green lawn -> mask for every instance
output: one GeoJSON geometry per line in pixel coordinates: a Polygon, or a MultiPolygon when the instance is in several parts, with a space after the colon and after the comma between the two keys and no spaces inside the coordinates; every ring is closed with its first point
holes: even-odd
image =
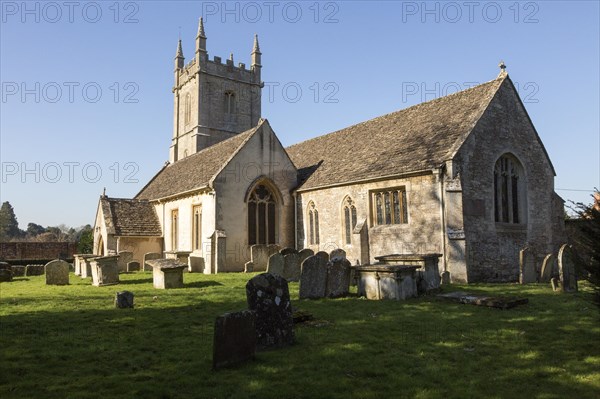
{"type": "Polygon", "coordinates": [[[211,370],[214,319],[221,313],[245,309],[245,284],[252,274],[184,275],[185,289],[157,290],[152,287],[151,272],[121,275],[120,286],[92,287],[90,281],[71,274],[69,286],[46,286],[44,276],[23,278],[0,284],[0,398],[287,398],[596,398],[600,397],[600,311],[587,301],[586,293],[570,294],[553,293],[547,285],[478,285],[445,287],[446,291],[460,289],[495,295],[516,295],[529,297],[531,303],[509,310],[503,310],[451,303],[427,297],[405,301],[370,301],[356,297],[334,300],[298,301],[298,283],[289,284],[294,307],[311,313],[320,321],[296,328],[297,345],[282,350],[259,353],[256,360],[238,367],[215,372],[211,370]],[[129,290],[135,293],[135,309],[114,309],[113,298],[117,290],[129,290]]]}

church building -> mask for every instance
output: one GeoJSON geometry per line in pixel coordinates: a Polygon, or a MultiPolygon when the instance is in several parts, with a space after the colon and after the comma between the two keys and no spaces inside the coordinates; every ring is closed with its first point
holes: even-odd
{"type": "Polygon", "coordinates": [[[250,66],[215,56],[211,61],[208,56],[205,29],[200,19],[194,58],[185,64],[180,40],[175,59],[173,133],[168,162],[131,200],[100,196],[95,224],[94,253],[103,254],[132,251],[134,260],[142,261],[145,253],[184,254],[205,273],[242,272],[254,245],[270,245],[328,251],[342,247],[353,264],[372,264],[379,255],[440,253],[440,270],[449,272],[453,282],[518,281],[519,251],[527,246],[542,259],[564,242],[563,201],[554,191],[554,167],[503,64],[499,75],[489,82],[342,129],[284,148],[270,123],[261,116],[261,52],[255,36],[250,66]]]}

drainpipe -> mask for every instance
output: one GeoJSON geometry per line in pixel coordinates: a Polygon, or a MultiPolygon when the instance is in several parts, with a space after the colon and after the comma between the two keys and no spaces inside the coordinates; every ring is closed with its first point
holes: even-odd
{"type": "Polygon", "coordinates": [[[297,206],[297,192],[293,192],[294,204],[294,247],[297,251],[298,247],[298,227],[297,206]]]}
{"type": "Polygon", "coordinates": [[[445,210],[444,179],[444,171],[446,165],[442,164],[439,169],[438,175],[440,182],[440,207],[441,227],[442,253],[443,266],[444,272],[447,272],[447,258],[446,235],[445,210]]]}

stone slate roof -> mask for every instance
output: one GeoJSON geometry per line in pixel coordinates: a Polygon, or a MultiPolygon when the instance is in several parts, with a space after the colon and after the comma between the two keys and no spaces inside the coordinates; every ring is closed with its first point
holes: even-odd
{"type": "Polygon", "coordinates": [[[496,79],[472,88],[395,112],[325,135],[290,146],[286,150],[299,171],[300,190],[353,182],[363,180],[433,169],[440,166],[444,161],[452,159],[487,107],[495,94],[508,75],[501,75],[496,79]]]}
{"type": "Polygon", "coordinates": [[[194,190],[207,185],[210,181],[228,162],[254,133],[261,127],[264,120],[261,120],[257,126],[198,152],[162,168],[153,178],[134,198],[138,199],[155,200],[194,190]]]}
{"type": "Polygon", "coordinates": [[[107,230],[117,236],[162,236],[162,232],[158,217],[152,204],[144,200],[113,198],[102,196],[100,199],[102,210],[107,230]]]}

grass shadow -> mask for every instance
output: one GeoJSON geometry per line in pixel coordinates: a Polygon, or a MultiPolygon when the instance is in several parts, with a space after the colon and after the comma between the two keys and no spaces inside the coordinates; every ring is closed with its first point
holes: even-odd
{"type": "Polygon", "coordinates": [[[184,287],[187,288],[202,288],[214,286],[223,286],[223,284],[219,282],[213,281],[194,281],[196,282],[184,283],[184,287]]]}

